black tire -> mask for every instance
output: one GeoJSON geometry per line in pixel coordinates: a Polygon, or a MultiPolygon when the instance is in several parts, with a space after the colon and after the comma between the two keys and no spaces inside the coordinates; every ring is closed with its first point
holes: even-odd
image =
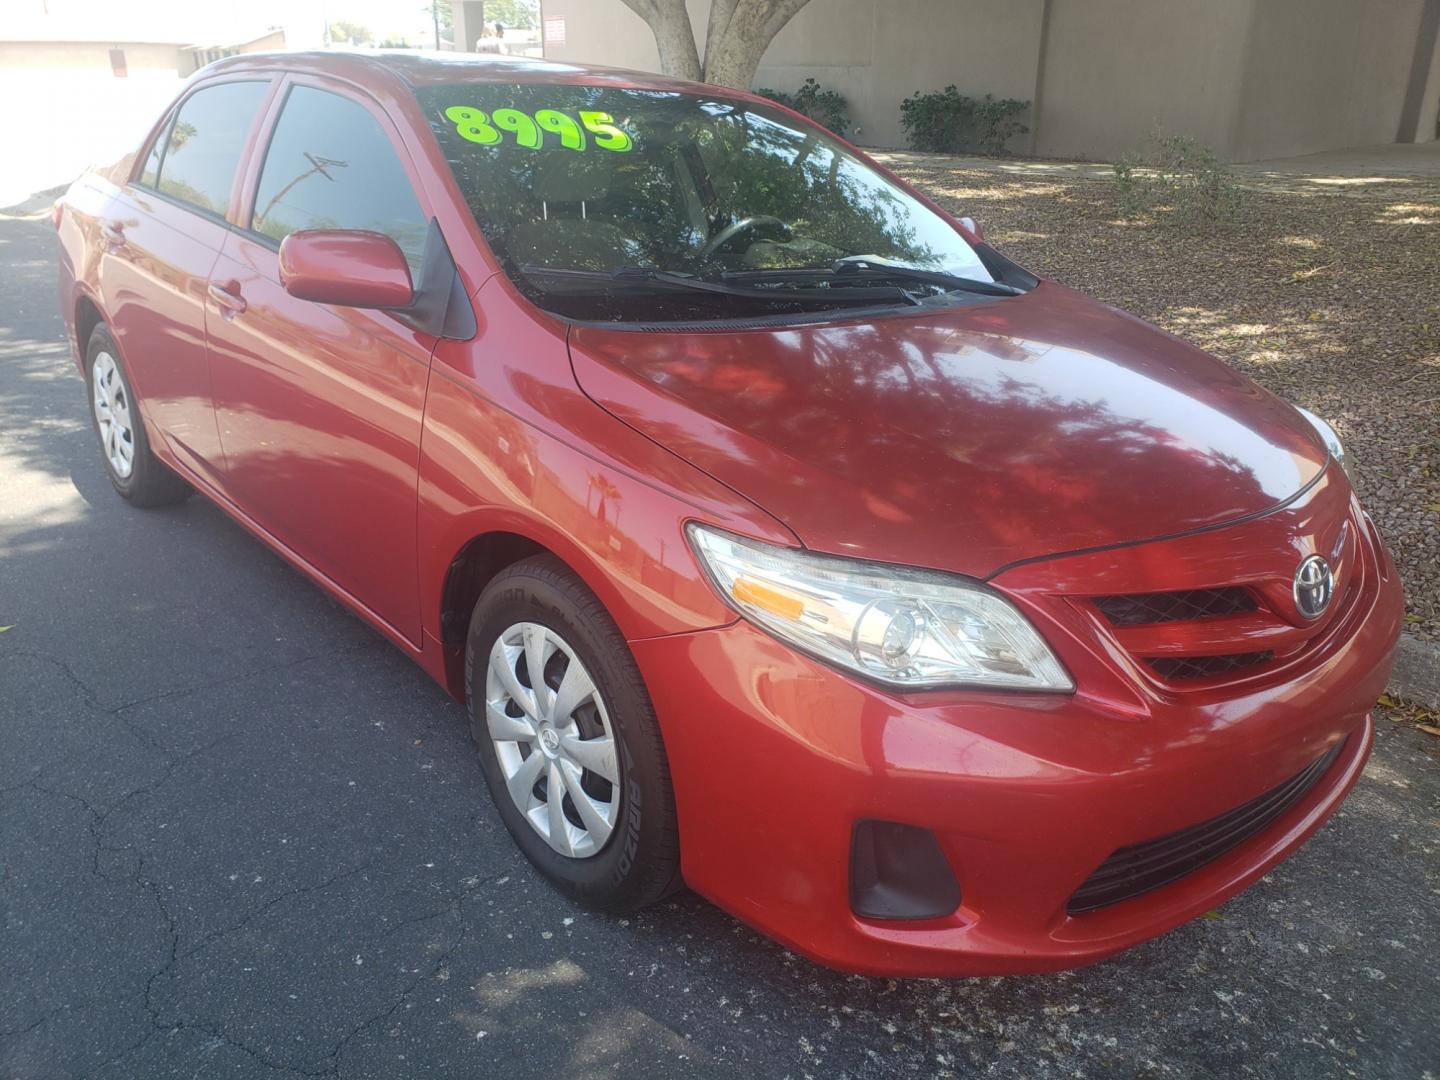
{"type": "Polygon", "coordinates": [[[170,469],[154,455],[122,357],[107,327],[103,323],[96,326],[89,339],[86,350],[85,383],[87,406],[101,451],[101,460],[112,484],[118,493],[133,505],[146,508],[176,504],[194,492],[190,485],[170,469]],[[132,454],[130,474],[126,476],[120,474],[107,455],[94,398],[93,372],[97,357],[106,353],[112,360],[130,410],[132,454]]]}
{"type": "Polygon", "coordinates": [[[681,888],[678,830],[670,776],[661,733],[642,677],[625,641],[601,603],[559,559],[546,555],[524,559],[501,572],[485,589],[473,609],[466,646],[466,687],[472,734],[487,784],[505,825],[525,856],[566,895],[587,907],[614,912],[634,911],[681,888]],[[583,858],[568,857],[554,850],[529,822],[510,795],[485,716],[486,676],[492,647],[504,632],[519,622],[537,623],[558,634],[582,661],[603,700],[615,743],[621,795],[618,819],[607,841],[593,854],[583,858]]]}

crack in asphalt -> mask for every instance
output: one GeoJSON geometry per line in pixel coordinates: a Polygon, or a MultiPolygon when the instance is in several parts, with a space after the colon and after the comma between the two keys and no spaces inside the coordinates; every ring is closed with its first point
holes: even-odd
{"type": "Polygon", "coordinates": [[[72,1003],[67,1002],[52,1009],[43,1014],[40,1018],[19,1028],[0,1030],[0,1040],[20,1037],[42,1026],[55,1016],[75,1007],[72,1003]]]}
{"type": "Polygon", "coordinates": [[[292,888],[268,900],[231,925],[211,932],[185,951],[181,959],[188,959],[223,938],[242,929],[251,922],[265,914],[280,904],[295,897],[321,891],[343,880],[361,873],[376,864],[377,860],[370,860],[360,865],[337,872],[323,881],[311,885],[292,888]]]}
{"type": "MultiPolygon", "coordinates": [[[[0,790],[1,797],[27,790],[76,803],[89,817],[85,828],[91,840],[90,873],[104,881],[135,885],[147,892],[164,923],[168,940],[165,960],[148,975],[139,998],[150,1024],[136,1041],[114,1054],[95,1070],[101,1073],[140,1050],[157,1035],[186,1030],[197,1031],[238,1050],[268,1070],[293,1076],[322,1077],[339,1075],[339,1055],[356,1036],[396,1012],[421,983],[441,969],[469,933],[469,923],[462,918],[452,942],[430,966],[416,969],[416,974],[385,1006],[349,1029],[324,1056],[331,1063],[319,1071],[297,1068],[270,1060],[264,1053],[200,1019],[165,1016],[154,998],[157,983],[177,965],[292,899],[326,889],[373,867],[378,859],[342,870],[319,882],[290,889],[264,902],[231,925],[208,933],[190,947],[181,949],[179,928],[163,897],[161,884],[146,872],[147,855],[138,844],[107,845],[105,827],[129,803],[164,786],[182,767],[235,737],[231,731],[182,754],[172,752],[125,712],[143,705],[185,697],[336,656],[344,657],[376,647],[369,641],[266,666],[189,687],[157,693],[108,706],[64,659],[31,650],[11,650],[8,655],[42,662],[58,670],[77,691],[87,710],[117,720],[148,748],[165,757],[165,768],[155,780],[126,790],[103,809],[80,794],[45,785],[44,779],[54,761],[23,781],[0,790]],[[119,876],[101,867],[102,854],[131,855],[137,861],[133,872],[119,876]]],[[[504,873],[483,878],[436,909],[398,922],[368,940],[382,940],[414,925],[461,912],[462,906],[504,873]]],[[[12,1040],[33,1032],[65,1012],[90,1007],[112,999],[103,994],[59,1005],[29,1023],[0,1033],[0,1039],[12,1040]]],[[[424,739],[444,724],[439,717],[424,726],[415,738],[424,739]]]]}
{"type": "MultiPolygon", "coordinates": [[[[394,1014],[423,982],[440,971],[465,940],[471,928],[462,911],[465,904],[479,895],[488,884],[509,876],[510,871],[489,875],[452,897],[442,906],[425,914],[405,919],[364,940],[374,942],[383,940],[406,928],[450,915],[459,916],[459,922],[452,941],[433,962],[415,969],[414,975],[385,1007],[366,1017],[341,1036],[323,1057],[329,1063],[324,1069],[310,1069],[277,1063],[260,1050],[199,1019],[163,1016],[151,999],[155,983],[180,961],[195,955],[208,945],[234,931],[283,902],[299,895],[320,891],[361,872],[373,864],[369,863],[332,876],[324,882],[291,890],[267,903],[233,926],[206,936],[205,940],[181,954],[173,944],[170,958],[147,980],[145,1003],[155,1033],[185,1030],[200,1031],[243,1052],[268,1069],[308,1077],[334,1077],[341,1074],[340,1056],[352,1040],[370,1027],[394,1014]]],[[[170,924],[178,944],[173,919],[170,924]]],[[[164,911],[157,892],[156,899],[164,911]]]]}
{"type": "MultiPolygon", "coordinates": [[[[398,1011],[418,986],[441,970],[471,932],[471,922],[463,916],[463,906],[483,893],[487,886],[512,874],[510,869],[480,878],[435,909],[398,921],[362,941],[379,942],[411,926],[453,915],[459,918],[452,940],[430,964],[416,968],[412,978],[379,1009],[355,1024],[322,1057],[330,1063],[323,1069],[308,1069],[280,1063],[202,1018],[167,1016],[155,999],[156,985],[180,963],[295,897],[323,891],[374,866],[378,859],[342,870],[317,883],[292,888],[267,901],[231,925],[209,933],[189,948],[181,949],[179,926],[164,900],[162,886],[148,870],[147,856],[134,845],[116,847],[105,845],[99,831],[105,819],[121,805],[102,811],[83,797],[30,781],[20,787],[75,803],[89,814],[87,829],[95,848],[91,861],[91,873],[103,880],[135,885],[147,892],[163,921],[168,942],[164,960],[148,976],[138,997],[149,1020],[148,1029],[134,1042],[114,1054],[94,1071],[100,1074],[140,1050],[155,1036],[185,1030],[198,1031],[240,1051],[270,1071],[305,1077],[334,1077],[341,1074],[340,1056],[353,1039],[398,1011]],[[99,867],[101,852],[135,855],[135,870],[118,876],[99,867]]],[[[113,1000],[103,994],[79,1001],[68,1001],[21,1027],[0,1032],[0,1038],[15,1039],[36,1030],[63,1013],[113,1000]]],[[[126,795],[122,802],[143,790],[151,790],[171,775],[182,761],[202,753],[209,746],[178,758],[162,779],[126,795]]]]}
{"type": "MultiPolygon", "coordinates": [[[[375,638],[285,661],[267,664],[238,673],[204,681],[192,686],[161,691],[111,705],[104,704],[91,686],[63,659],[48,653],[22,648],[7,650],[3,656],[30,659],[49,664],[61,672],[80,694],[86,706],[94,712],[115,718],[147,746],[161,754],[173,753],[158,741],[152,733],[124,714],[140,706],[190,696],[327,659],[347,657],[385,644],[379,637],[375,638]]],[[[25,785],[23,783],[8,789],[0,789],[0,796],[25,785]]],[[[46,766],[33,779],[38,778],[51,766],[46,766]]],[[[422,734],[428,733],[432,723],[422,734]]]]}
{"type": "MultiPolygon", "coordinates": [[[[243,672],[210,680],[192,687],[183,687],[162,691],[124,702],[108,709],[117,714],[145,705],[187,696],[263,676],[277,673],[325,659],[347,657],[385,644],[378,636],[371,640],[363,641],[323,652],[311,654],[292,660],[269,664],[243,672]]],[[[156,747],[164,752],[163,747],[156,747]]]]}
{"type": "MultiPolygon", "coordinates": [[[[331,1065],[325,1074],[339,1077],[341,1071],[340,1056],[352,1040],[374,1024],[380,1023],[395,1013],[422,982],[433,977],[442,969],[464,941],[470,928],[462,916],[454,939],[427,971],[417,970],[417,974],[395,998],[389,1007],[364,1020],[339,1040],[329,1055],[331,1065]]],[[[374,940],[380,940],[392,934],[405,926],[427,921],[449,914],[459,915],[467,896],[463,895],[456,898],[448,909],[433,913],[426,917],[409,920],[391,929],[374,940]]],[[[485,881],[494,880],[502,875],[495,875],[485,881]]]]}
{"type": "Polygon", "coordinates": [[[103,825],[108,817],[135,796],[149,793],[169,779],[181,764],[212,749],[235,736],[231,731],[195,749],[177,753],[164,746],[140,724],[124,714],[129,710],[145,704],[193,695],[332,657],[344,657],[379,644],[379,639],[321,653],[311,654],[295,660],[252,669],[243,673],[208,681],[192,687],[161,692],[112,706],[102,704],[94,692],[66,661],[48,654],[25,649],[9,651],[6,655],[27,658],[50,664],[65,675],[80,693],[87,708],[98,714],[114,718],[148,747],[166,759],[166,770],[156,781],[123,792],[112,806],[103,811],[98,810],[82,798],[71,793],[39,786],[49,771],[59,763],[52,761],[22,781],[0,789],[0,798],[29,788],[79,800],[98,818],[97,825],[103,825]]]}

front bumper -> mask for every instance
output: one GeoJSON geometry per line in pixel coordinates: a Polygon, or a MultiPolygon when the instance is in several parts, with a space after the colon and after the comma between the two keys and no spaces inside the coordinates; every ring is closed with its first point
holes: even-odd
{"type": "Polygon", "coordinates": [[[1091,963],[1188,921],[1244,889],[1296,849],[1339,805],[1364,767],[1374,734],[1368,711],[1385,687],[1402,612],[1399,586],[1384,554],[1376,554],[1386,568],[1356,619],[1357,629],[1294,669],[1217,694],[1145,694],[1144,705],[1085,685],[1072,697],[962,691],[900,695],[863,683],[800,655],[744,621],[717,629],[632,643],[662,724],[680,819],[683,874],[691,887],[734,915],[819,963],[849,971],[891,976],[959,976],[1049,971],[1091,963]],[[1341,751],[1305,795],[1259,833],[1181,879],[1121,903],[1071,916],[1066,901],[1112,852],[1222,815],[1287,781],[1339,745],[1341,751]],[[898,822],[932,830],[961,887],[961,907],[945,918],[907,922],[859,918],[849,906],[849,863],[853,825],[864,818],[898,822]]]}

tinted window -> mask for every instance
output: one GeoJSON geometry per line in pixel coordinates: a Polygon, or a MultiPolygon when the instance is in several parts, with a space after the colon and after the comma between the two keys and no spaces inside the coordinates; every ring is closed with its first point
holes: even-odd
{"type": "Polygon", "coordinates": [[[159,168],[158,191],[221,216],[226,212],[237,166],[259,106],[268,88],[267,82],[239,82],[222,84],[199,90],[183,103],[169,133],[159,168]]]}
{"type": "MultiPolygon", "coordinates": [[[[652,268],[720,283],[730,275],[781,270],[823,270],[849,258],[986,280],[991,278],[980,257],[953,225],[824,133],[761,104],[708,95],[584,85],[485,83],[422,87],[416,94],[468,204],[492,247],[524,290],[543,306],[588,318],[691,318],[730,301],[666,286],[661,304],[630,284],[622,296],[607,283],[589,287],[574,271],[605,272],[618,267],[652,268]],[[598,295],[592,306],[576,295],[586,287],[598,295]]],[[[777,304],[784,300],[785,278],[771,274],[777,304]]],[[[927,287],[911,282],[906,287],[922,295],[927,287]]],[[[814,284],[792,274],[792,284],[814,284]]]]}
{"type": "Polygon", "coordinates": [[[357,102],[328,92],[300,85],[291,90],[272,136],[257,191],[251,228],[278,241],[296,230],[336,228],[377,231],[393,238],[405,254],[414,276],[418,274],[428,225],[391,142],[372,114],[357,102]]]}

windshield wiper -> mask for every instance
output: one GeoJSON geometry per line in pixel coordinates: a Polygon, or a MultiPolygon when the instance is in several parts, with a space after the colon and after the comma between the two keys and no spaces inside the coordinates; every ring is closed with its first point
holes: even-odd
{"type": "Polygon", "coordinates": [[[791,269],[769,269],[723,272],[721,279],[738,283],[795,280],[864,280],[868,281],[901,280],[921,282],[934,285],[948,291],[963,291],[988,295],[1004,296],[1021,295],[1025,290],[997,281],[984,281],[947,273],[851,257],[836,261],[829,266],[791,269]]]}
{"type": "Polygon", "coordinates": [[[919,302],[912,294],[898,287],[859,287],[796,289],[752,288],[739,284],[711,281],[653,268],[621,266],[608,271],[599,271],[526,264],[519,268],[524,275],[592,282],[605,285],[640,286],[656,285],[766,301],[811,301],[829,303],[865,303],[902,301],[911,304],[919,302]]]}

